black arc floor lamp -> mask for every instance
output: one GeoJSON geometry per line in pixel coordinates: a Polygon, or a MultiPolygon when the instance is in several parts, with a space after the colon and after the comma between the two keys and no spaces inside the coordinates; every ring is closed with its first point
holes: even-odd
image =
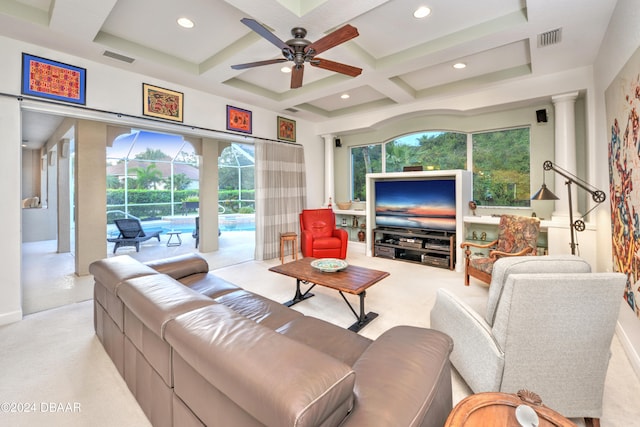
{"type": "MultiPolygon", "coordinates": [[[[576,231],[582,231],[586,228],[583,219],[586,215],[598,205],[606,200],[606,196],[604,192],[594,187],[585,181],[577,177],[566,170],[558,166],[547,160],[543,164],[543,171],[552,170],[566,179],[565,183],[568,190],[568,201],[571,241],[570,243],[571,249],[571,253],[575,255],[576,251],[575,234],[576,231]],[[574,222],[573,218],[572,197],[571,187],[572,183],[576,185],[589,193],[597,204],[580,218],[574,222]]],[[[543,174],[543,183],[539,191],[535,193],[531,200],[558,200],[558,197],[546,187],[543,174]]]]}

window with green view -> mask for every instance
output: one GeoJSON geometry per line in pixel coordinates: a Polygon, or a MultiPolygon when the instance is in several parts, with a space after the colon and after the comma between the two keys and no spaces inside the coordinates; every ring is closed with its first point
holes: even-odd
{"type": "Polygon", "coordinates": [[[530,206],[530,132],[528,127],[479,133],[472,134],[473,178],[473,197],[479,206],[524,207],[530,206]]]}
{"type": "Polygon", "coordinates": [[[530,131],[527,127],[470,134],[455,132],[431,131],[411,134],[396,138],[384,144],[351,147],[352,198],[364,200],[366,192],[366,173],[379,172],[401,172],[405,166],[422,166],[424,171],[435,170],[467,169],[467,152],[472,151],[473,175],[473,197],[480,206],[503,207],[528,207],[530,196],[530,131]],[[471,143],[471,151],[467,148],[471,143]]]}
{"type": "Polygon", "coordinates": [[[382,172],[382,144],[374,144],[372,145],[351,147],[352,193],[352,200],[358,199],[361,201],[366,201],[366,173],[377,173],[382,172]]]}
{"type": "Polygon", "coordinates": [[[385,143],[385,156],[386,172],[401,172],[405,166],[422,166],[424,170],[437,170],[466,169],[467,136],[463,133],[430,131],[432,132],[423,132],[407,135],[385,143]]]}

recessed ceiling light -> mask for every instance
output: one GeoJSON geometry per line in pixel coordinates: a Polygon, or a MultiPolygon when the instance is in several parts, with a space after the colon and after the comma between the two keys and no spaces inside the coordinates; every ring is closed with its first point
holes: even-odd
{"type": "Polygon", "coordinates": [[[346,93],[344,94],[342,94],[341,97],[342,99],[346,99],[350,98],[350,95],[346,93]]]}
{"type": "Polygon", "coordinates": [[[466,68],[466,64],[461,62],[459,63],[457,63],[453,65],[453,68],[458,69],[462,69],[466,68]]]}
{"type": "Polygon", "coordinates": [[[280,72],[286,73],[290,73],[292,71],[290,67],[286,66],[285,66],[280,69],[282,71],[280,72]]]}
{"type": "Polygon", "coordinates": [[[413,16],[416,18],[421,19],[426,17],[430,15],[431,13],[431,9],[425,6],[420,7],[414,11],[413,16]]]}
{"type": "Polygon", "coordinates": [[[195,24],[194,23],[191,19],[184,17],[182,17],[177,20],[178,25],[182,26],[181,27],[189,29],[194,27],[195,24]]]}

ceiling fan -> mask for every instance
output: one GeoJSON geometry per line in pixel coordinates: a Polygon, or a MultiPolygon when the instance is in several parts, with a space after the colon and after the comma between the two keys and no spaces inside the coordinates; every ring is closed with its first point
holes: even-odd
{"type": "Polygon", "coordinates": [[[238,70],[288,61],[293,61],[291,81],[291,88],[298,88],[302,86],[304,67],[305,62],[316,67],[355,77],[362,73],[362,69],[341,63],[315,57],[318,54],[358,36],[359,34],[356,28],[348,24],[312,43],[304,38],[307,33],[306,29],[299,27],[292,28],[291,33],[294,38],[285,42],[280,39],[264,26],[255,20],[244,17],[241,22],[280,49],[284,58],[274,59],[234,65],[230,68],[238,70]]]}

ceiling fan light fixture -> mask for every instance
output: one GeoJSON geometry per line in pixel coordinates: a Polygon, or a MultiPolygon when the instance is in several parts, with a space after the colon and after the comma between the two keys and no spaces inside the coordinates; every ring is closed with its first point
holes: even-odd
{"type": "Polygon", "coordinates": [[[341,95],[341,99],[349,99],[350,97],[350,95],[346,93],[341,95]]]}
{"type": "Polygon", "coordinates": [[[239,70],[289,61],[294,62],[290,69],[281,68],[281,72],[291,72],[291,90],[302,86],[305,62],[315,67],[353,77],[360,75],[363,71],[359,68],[314,56],[348,41],[359,35],[357,28],[347,24],[322,37],[314,42],[304,39],[307,33],[306,29],[299,27],[295,27],[290,31],[294,38],[285,42],[278,37],[269,29],[254,19],[244,18],[240,21],[256,33],[280,49],[283,58],[273,59],[242,64],[231,65],[232,69],[239,70]]]}
{"type": "Polygon", "coordinates": [[[291,73],[291,68],[287,66],[284,66],[279,70],[283,73],[291,73]]]}
{"type": "Polygon", "coordinates": [[[177,19],[177,21],[178,25],[184,28],[189,29],[193,28],[195,25],[194,21],[186,17],[181,17],[177,19]]]}
{"type": "Polygon", "coordinates": [[[466,64],[461,62],[457,63],[456,62],[453,66],[453,68],[458,69],[462,69],[466,68],[466,64]]]}
{"type": "Polygon", "coordinates": [[[418,19],[422,19],[430,15],[431,13],[431,9],[425,6],[421,6],[415,10],[413,14],[414,17],[418,19]]]}

